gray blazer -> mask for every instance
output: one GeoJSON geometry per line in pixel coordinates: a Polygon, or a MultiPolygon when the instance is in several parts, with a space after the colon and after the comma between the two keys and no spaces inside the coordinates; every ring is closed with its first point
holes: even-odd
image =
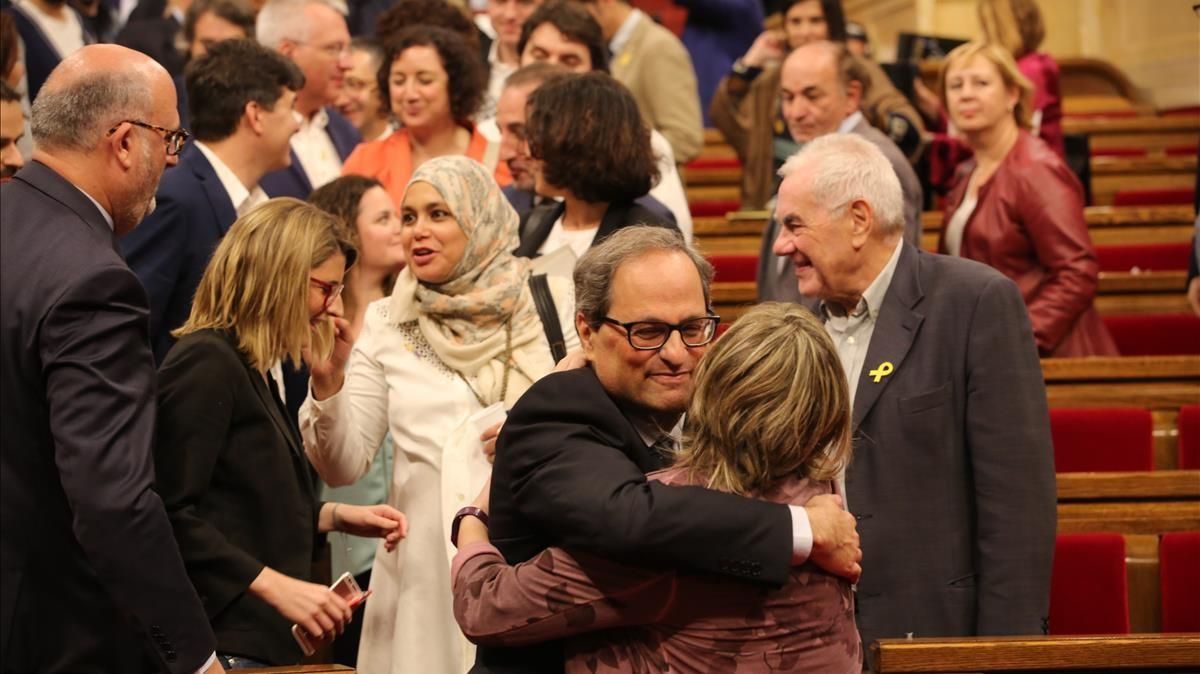
{"type": "MultiPolygon", "coordinates": [[[[906,157],[890,138],[870,125],[864,117],[850,132],[861,136],[877,146],[889,161],[900,181],[904,198],[905,240],[917,248],[921,247],[922,226],[921,222],[924,200],[923,192],[920,181],[906,157]]],[[[777,257],[771,250],[778,231],[778,224],[773,216],[766,225],[760,249],[757,274],[757,292],[759,301],[784,301],[799,302],[803,299],[798,290],[797,283],[791,262],[777,257]]]]}
{"type": "Polygon", "coordinates": [[[874,329],[856,391],[853,414],[854,456],[846,476],[848,507],[857,517],[864,555],[862,579],[857,588],[857,621],[865,645],[878,638],[1021,634],[1042,634],[1048,613],[1049,587],[1056,523],[1055,477],[1045,389],[1034,339],[1022,298],[1013,282],[985,265],[958,258],[930,254],[903,243],[903,248],[874,329]],[[891,373],[880,377],[878,369],[891,362],[891,373]]]}

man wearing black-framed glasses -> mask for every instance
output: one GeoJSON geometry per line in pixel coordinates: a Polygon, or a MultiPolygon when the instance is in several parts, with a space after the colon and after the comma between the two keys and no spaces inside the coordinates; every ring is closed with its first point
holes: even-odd
{"type": "MultiPolygon", "coordinates": [[[[714,573],[751,583],[784,584],[792,565],[808,560],[854,580],[860,571],[855,522],[834,496],[817,497],[803,508],[752,500],[708,490],[668,486],[646,479],[644,474],[668,465],[677,440],[677,426],[692,397],[694,370],[715,335],[719,318],[710,312],[711,265],[685,243],[677,230],[637,225],[619,230],[581,256],[575,269],[577,328],[589,366],[552,374],[535,383],[513,408],[498,438],[488,514],[491,542],[515,565],[554,545],[590,552],[608,558],[714,573]]],[[[564,655],[558,643],[526,648],[479,648],[475,672],[563,672],[564,655]]]]}
{"type": "Polygon", "coordinates": [[[0,593],[5,598],[0,632],[0,671],[171,672],[221,671],[208,618],[186,572],[163,503],[154,490],[155,373],[147,339],[147,294],[116,250],[116,237],[132,230],[152,207],[155,189],[180,135],[175,93],[169,73],[145,55],[115,45],[93,45],[67,56],[47,79],[32,107],[33,160],[0,188],[0,303],[6,310],[0,322],[0,418],[4,419],[0,438],[2,511],[0,593]]]}

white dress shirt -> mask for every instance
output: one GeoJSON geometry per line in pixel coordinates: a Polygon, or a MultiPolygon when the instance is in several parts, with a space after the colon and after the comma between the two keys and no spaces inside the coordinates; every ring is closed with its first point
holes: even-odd
{"type": "Polygon", "coordinates": [[[201,141],[195,141],[194,145],[204,156],[209,162],[226,192],[239,218],[256,206],[268,200],[266,193],[256,184],[252,189],[248,189],[228,166],[211,148],[201,141]]]}
{"type": "Polygon", "coordinates": [[[300,119],[300,129],[292,137],[290,142],[311,185],[314,190],[340,177],[343,162],[327,130],[329,119],[326,109],[322,108],[309,119],[300,119]]]}

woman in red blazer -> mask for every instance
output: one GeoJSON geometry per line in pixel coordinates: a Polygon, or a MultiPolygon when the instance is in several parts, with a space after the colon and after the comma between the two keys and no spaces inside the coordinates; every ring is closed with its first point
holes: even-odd
{"type": "Polygon", "coordinates": [[[1098,263],[1084,217],[1083,190],[1076,177],[1054,151],[1029,133],[1031,85],[1018,69],[1011,55],[1001,46],[972,42],[953,50],[944,63],[938,89],[951,120],[975,155],[959,166],[946,201],[939,251],[986,263],[1016,281],[1027,307],[1041,357],[1074,357],[1117,354],[1116,347],[1093,305],[1098,281],[1098,263]]]}

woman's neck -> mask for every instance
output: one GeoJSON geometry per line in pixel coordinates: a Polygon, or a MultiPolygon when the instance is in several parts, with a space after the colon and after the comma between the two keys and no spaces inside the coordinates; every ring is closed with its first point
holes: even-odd
{"type": "Polygon", "coordinates": [[[345,307],[347,320],[356,328],[361,325],[365,316],[367,306],[374,301],[382,298],[387,294],[382,284],[389,274],[383,270],[370,270],[362,268],[353,268],[347,276],[346,285],[349,290],[348,297],[353,298],[353,305],[347,303],[345,307]]]}
{"type": "Polygon", "coordinates": [[[1015,144],[1019,136],[1019,129],[1011,117],[989,128],[966,134],[967,143],[973,150],[978,166],[982,169],[990,170],[999,165],[1015,144]]]}
{"type": "Polygon", "coordinates": [[[429,159],[441,156],[465,154],[470,142],[470,131],[457,125],[452,119],[445,122],[421,128],[409,128],[408,132],[413,158],[413,167],[418,166],[429,159]]]}
{"type": "Polygon", "coordinates": [[[565,208],[562,218],[562,222],[564,230],[579,230],[594,229],[599,227],[608,208],[608,202],[589,202],[581,200],[568,192],[564,197],[565,208]]]}
{"type": "Polygon", "coordinates": [[[364,141],[372,141],[380,138],[385,132],[391,128],[388,119],[384,118],[375,117],[364,126],[360,131],[364,141]]]}

